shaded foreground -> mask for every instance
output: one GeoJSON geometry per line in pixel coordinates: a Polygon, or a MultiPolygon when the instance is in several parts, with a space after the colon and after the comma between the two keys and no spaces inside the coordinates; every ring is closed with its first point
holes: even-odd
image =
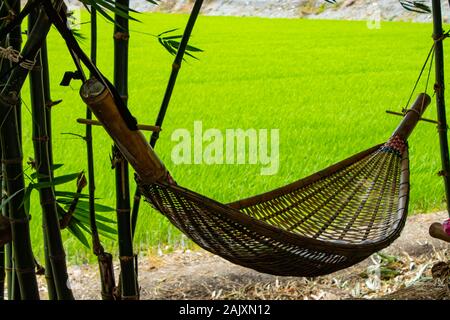
{"type": "MultiPolygon", "coordinates": [[[[142,299],[362,299],[375,299],[379,298],[394,299],[448,299],[450,295],[444,282],[431,279],[431,268],[437,261],[446,261],[449,246],[428,236],[428,226],[434,221],[441,221],[447,216],[443,211],[439,213],[416,215],[409,218],[403,234],[393,245],[383,252],[383,258],[376,255],[353,267],[334,274],[313,279],[289,277],[279,277],[263,274],[235,265],[201,250],[189,251],[155,255],[145,257],[140,260],[139,271],[142,299]]],[[[73,291],[77,299],[100,299],[97,271],[97,265],[83,265],[69,267],[73,291]]],[[[40,278],[41,291],[45,293],[44,279],[40,278]]]]}

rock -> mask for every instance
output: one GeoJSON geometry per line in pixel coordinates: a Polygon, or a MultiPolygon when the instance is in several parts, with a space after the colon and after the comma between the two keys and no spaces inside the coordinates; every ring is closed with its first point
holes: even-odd
{"type": "MultiPolygon", "coordinates": [[[[336,4],[329,3],[324,0],[287,0],[283,1],[269,0],[212,0],[205,2],[202,9],[202,13],[206,15],[223,16],[253,16],[275,18],[297,18],[320,19],[353,20],[372,20],[375,18],[381,21],[402,21],[431,22],[431,14],[421,14],[408,11],[403,8],[398,0],[381,0],[377,1],[367,0],[337,0],[336,4]]],[[[145,12],[188,13],[192,6],[193,0],[169,0],[160,2],[159,5],[155,5],[146,0],[130,0],[130,7],[138,11],[145,12]]],[[[81,3],[76,0],[66,0],[70,8],[80,7],[81,3]]],[[[443,10],[444,21],[448,21],[448,6],[444,1],[443,10]]]]}

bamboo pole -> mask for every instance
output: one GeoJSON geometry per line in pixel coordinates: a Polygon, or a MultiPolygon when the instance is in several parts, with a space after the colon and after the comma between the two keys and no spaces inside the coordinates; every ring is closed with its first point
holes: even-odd
{"type": "MultiPolygon", "coordinates": [[[[6,259],[10,260],[6,251],[6,247],[9,245],[8,244],[0,246],[0,300],[4,300],[5,281],[7,281],[6,272],[6,259]]],[[[4,197],[7,194],[5,180],[3,176],[4,172],[2,163],[0,165],[0,203],[2,203],[3,205],[4,197]]],[[[5,59],[0,59],[0,74],[4,74],[7,70],[11,64],[5,59]]],[[[3,1],[0,5],[0,16],[6,16],[7,14],[6,6],[3,1]]],[[[0,46],[7,47],[7,43],[6,39],[0,39],[0,46]]],[[[3,208],[0,213],[3,217],[7,217],[7,213],[6,208],[3,208]]],[[[3,80],[0,79],[0,91],[3,86],[3,80]]],[[[2,159],[2,151],[0,146],[0,159],[2,159]]]]}
{"type": "MultiPolygon", "coordinates": [[[[173,91],[177,78],[190,37],[203,3],[203,0],[196,0],[190,15],[185,29],[176,55],[173,62],[171,73],[165,93],[157,118],[155,124],[156,127],[161,128],[164,120],[165,116],[173,91]]],[[[132,214],[132,236],[134,236],[138,217],[141,197],[140,189],[136,187],[134,195],[134,200],[132,214]]],[[[151,134],[150,143],[151,147],[154,148],[159,137],[159,131],[155,131],[151,134]]]]}
{"type": "MultiPolygon", "coordinates": [[[[6,277],[5,264],[6,257],[5,252],[5,245],[1,245],[0,248],[0,301],[4,300],[5,282],[6,277]]],[[[3,181],[4,181],[3,177],[3,173],[4,172],[0,171],[0,203],[3,204],[4,196],[4,186],[3,181]]],[[[3,213],[3,209],[0,213],[1,217],[4,217],[3,213]]],[[[0,150],[0,159],[2,158],[1,153],[1,147],[0,150]]],[[[2,68],[0,65],[0,72],[2,68]]],[[[0,168],[1,170],[1,166],[0,164],[0,168]]]]}
{"type": "MultiPolygon", "coordinates": [[[[49,291],[49,297],[52,299],[57,298],[59,300],[73,300],[74,298],[71,290],[68,285],[68,278],[65,252],[62,241],[56,201],[53,187],[39,189],[40,200],[42,209],[42,222],[44,234],[44,243],[46,247],[46,267],[50,269],[47,273],[49,277],[48,281],[50,290],[56,291],[56,298],[54,292],[49,291]]],[[[40,51],[35,58],[35,67],[30,72],[30,84],[33,125],[33,141],[36,170],[38,174],[38,182],[42,183],[51,182],[53,174],[51,169],[53,165],[50,158],[49,151],[50,139],[48,135],[47,116],[47,110],[44,92],[43,72],[40,51]]],[[[35,24],[38,11],[34,11],[29,16],[29,28],[31,31],[35,24]]]]}
{"type": "MultiPolygon", "coordinates": [[[[6,278],[6,285],[8,293],[8,300],[16,300],[20,299],[20,293],[17,276],[13,270],[13,256],[12,243],[9,243],[4,246],[4,256],[5,260],[4,263],[6,278]]],[[[11,67],[11,63],[5,59],[1,60],[0,74],[6,77],[0,80],[0,91],[5,86],[7,78],[9,75],[9,71],[11,67]]],[[[1,168],[2,182],[2,198],[8,194],[7,189],[6,179],[4,179],[5,175],[5,168],[3,164],[3,154],[0,159],[2,160],[1,168]]],[[[8,206],[4,207],[2,211],[2,215],[9,218],[10,209],[8,204],[8,206]]],[[[0,43],[1,47],[9,47],[9,42],[6,36],[0,43]]],[[[6,113],[3,113],[0,109],[0,119],[4,119],[6,113]]],[[[2,12],[2,17],[8,13],[2,12]]],[[[7,6],[3,6],[4,3],[2,3],[2,10],[7,6]]],[[[0,150],[2,149],[0,146],[0,150]]]]}
{"type": "MultiPolygon", "coordinates": [[[[19,67],[12,71],[8,81],[2,89],[0,103],[4,115],[1,119],[3,123],[0,132],[6,183],[9,196],[18,192],[20,193],[10,201],[10,207],[9,217],[12,224],[12,229],[13,241],[12,245],[13,255],[13,264],[14,270],[17,274],[20,289],[21,299],[25,300],[30,299],[39,299],[39,294],[35,272],[35,268],[34,257],[32,251],[30,238],[29,219],[22,202],[24,198],[24,183],[22,161],[23,159],[21,137],[20,110],[20,99],[19,94],[21,86],[17,86],[28,72],[18,72],[16,71],[24,68],[19,67]]],[[[16,50],[20,50],[21,44],[21,28],[18,24],[11,32],[9,36],[9,44],[16,50]]],[[[20,11],[20,1],[15,1],[13,7],[16,14],[20,11]]]]}
{"type": "MultiPolygon", "coordinates": [[[[97,228],[96,220],[95,201],[95,174],[93,148],[92,127],[92,123],[86,123],[86,131],[85,136],[87,152],[88,172],[89,206],[89,216],[91,233],[93,248],[93,253],[97,256],[99,267],[101,287],[102,300],[114,300],[115,279],[112,255],[106,252],[101,244],[97,228]]],[[[90,15],[91,19],[91,48],[90,57],[91,61],[95,66],[97,58],[97,13],[95,8],[91,6],[91,11],[90,15]]],[[[86,118],[88,122],[92,121],[92,112],[87,106],[86,111],[86,118]]],[[[83,78],[83,82],[87,81],[83,78]]]]}
{"type": "Polygon", "coordinates": [[[450,216],[450,163],[447,130],[447,126],[445,102],[444,92],[445,88],[444,79],[444,67],[443,44],[442,42],[444,38],[443,35],[442,23],[441,6],[440,0],[432,0],[433,26],[433,38],[435,42],[435,88],[437,109],[438,129],[440,144],[442,168],[442,176],[444,180],[447,210],[450,216]]]}
{"type": "MultiPolygon", "coordinates": [[[[134,255],[131,231],[131,207],[129,181],[129,167],[128,163],[116,144],[113,147],[113,165],[115,169],[116,193],[116,204],[120,263],[121,269],[119,287],[122,299],[133,300],[138,299],[138,289],[134,263],[134,255]]],[[[114,84],[125,105],[127,105],[128,95],[128,56],[129,34],[129,24],[128,19],[115,14],[114,39],[114,84]]],[[[116,6],[121,6],[124,8],[129,8],[129,0],[116,0],[116,6]]]]}
{"type": "MultiPolygon", "coordinates": [[[[31,100],[38,101],[40,95],[39,90],[43,90],[45,105],[46,107],[48,103],[50,95],[49,86],[50,88],[48,69],[48,62],[46,41],[44,41],[37,59],[41,61],[41,72],[37,71],[35,75],[30,75],[30,94],[36,96],[31,100]],[[36,85],[36,89],[32,87],[36,85]]],[[[45,275],[47,286],[47,291],[49,300],[57,300],[57,295],[53,275],[53,273],[48,246],[48,238],[46,230],[47,228],[44,222],[42,225],[43,229],[44,243],[45,275]]],[[[51,124],[50,109],[46,108],[46,115],[45,124],[39,124],[45,126],[49,143],[47,147],[48,153],[49,163],[53,164],[51,142],[51,124]]],[[[35,23],[37,10],[33,10],[28,17],[28,30],[31,30],[35,23]]],[[[51,170],[52,177],[53,179],[53,173],[51,170]]],[[[37,119],[33,120],[37,122],[37,119]]]]}

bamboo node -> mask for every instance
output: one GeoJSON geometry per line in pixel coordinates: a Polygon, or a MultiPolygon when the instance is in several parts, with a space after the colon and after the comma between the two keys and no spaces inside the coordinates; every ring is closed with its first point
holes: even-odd
{"type": "Polygon", "coordinates": [[[18,273],[22,274],[31,273],[35,274],[36,273],[35,268],[36,270],[36,266],[34,266],[30,268],[14,268],[13,270],[18,273]]]}
{"type": "Polygon", "coordinates": [[[23,160],[23,158],[15,158],[11,159],[2,159],[1,162],[6,165],[13,164],[21,164],[23,160]]]}
{"type": "Polygon", "coordinates": [[[130,36],[129,33],[120,32],[116,32],[114,35],[114,39],[119,40],[125,41],[129,40],[130,36]]]}
{"type": "Polygon", "coordinates": [[[129,209],[118,209],[120,208],[116,209],[116,212],[119,213],[130,213],[131,210],[129,209]]]}
{"type": "Polygon", "coordinates": [[[439,176],[448,176],[448,174],[445,170],[441,170],[436,174],[439,176]]]}
{"type": "Polygon", "coordinates": [[[9,222],[12,224],[18,224],[25,223],[29,223],[29,222],[31,219],[31,215],[29,215],[23,218],[8,218],[9,222]]]}
{"type": "Polygon", "coordinates": [[[66,255],[64,254],[60,254],[62,255],[49,255],[49,259],[55,261],[65,261],[66,255]]]}
{"type": "Polygon", "coordinates": [[[32,137],[32,140],[35,141],[48,142],[49,140],[49,136],[45,135],[46,136],[36,136],[32,137]]]}
{"type": "Polygon", "coordinates": [[[119,259],[120,261],[127,262],[134,260],[134,256],[120,256],[119,259]]]}

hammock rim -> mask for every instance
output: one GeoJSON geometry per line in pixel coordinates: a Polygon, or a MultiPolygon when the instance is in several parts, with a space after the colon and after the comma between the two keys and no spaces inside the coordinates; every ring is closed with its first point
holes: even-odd
{"type": "MultiPolygon", "coordinates": [[[[180,193],[189,200],[196,202],[201,202],[212,208],[215,212],[221,214],[226,218],[239,224],[253,232],[265,237],[287,244],[326,253],[342,255],[353,259],[359,257],[363,259],[369,255],[386,247],[392,243],[400,234],[405,224],[408,210],[410,185],[409,182],[410,175],[408,149],[403,152],[401,159],[400,176],[397,212],[397,218],[392,222],[389,233],[378,240],[368,240],[357,243],[342,243],[345,241],[325,240],[321,240],[284,230],[278,227],[252,217],[238,210],[253,204],[256,204],[264,199],[279,197],[289,192],[312,183],[360,160],[378,150],[384,144],[379,144],[332,165],[318,172],[287,185],[258,195],[233,202],[229,204],[224,204],[188,189],[177,185],[168,184],[164,182],[154,182],[162,188],[172,189],[173,193],[180,193]]],[[[164,208],[155,208],[164,215],[164,208]]],[[[142,192],[145,196],[145,185],[141,185],[142,192]]]]}

